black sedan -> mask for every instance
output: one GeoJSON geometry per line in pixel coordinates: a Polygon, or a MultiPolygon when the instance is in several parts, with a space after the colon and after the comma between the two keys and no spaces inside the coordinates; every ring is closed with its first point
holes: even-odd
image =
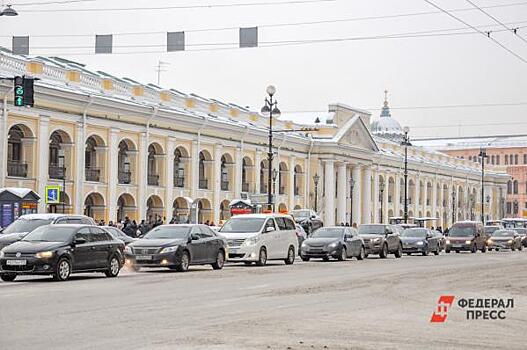
{"type": "Polygon", "coordinates": [[[327,260],[332,257],[342,261],[355,256],[359,260],[363,260],[366,254],[364,244],[362,239],[354,228],[337,226],[339,227],[323,227],[316,231],[307,239],[301,244],[301,260],[308,261],[312,258],[321,258],[327,260]]]}
{"type": "Polygon", "coordinates": [[[20,241],[14,243],[0,251],[0,278],[5,281],[13,281],[19,275],[52,275],[55,280],[60,281],[67,280],[71,273],[90,272],[103,272],[109,277],[116,277],[124,263],[123,253],[124,243],[114,238],[102,228],[96,226],[78,225],[46,225],[38,228],[27,235],[20,241]]]}
{"type": "Polygon", "coordinates": [[[305,231],[309,238],[312,233],[324,225],[321,219],[314,211],[307,209],[298,209],[291,211],[291,214],[297,223],[301,225],[305,231]]]}
{"type": "Polygon", "coordinates": [[[222,269],[226,258],[227,246],[225,239],[218,235],[206,225],[161,225],[151,230],[142,238],[126,246],[125,250],[126,262],[130,265],[137,271],[142,267],[165,267],[182,272],[187,271],[190,265],[198,265],[211,264],[214,269],[222,269]]]}
{"type": "Polygon", "coordinates": [[[441,236],[434,234],[434,232],[426,228],[410,228],[403,231],[401,235],[401,240],[403,247],[403,252],[410,256],[413,253],[420,253],[425,256],[432,252],[436,255],[439,255],[441,248],[441,236]]]}

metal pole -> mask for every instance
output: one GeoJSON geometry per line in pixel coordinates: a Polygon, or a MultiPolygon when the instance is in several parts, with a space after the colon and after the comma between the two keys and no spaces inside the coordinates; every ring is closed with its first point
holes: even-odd
{"type": "Polygon", "coordinates": [[[481,184],[482,187],[481,192],[481,218],[483,225],[485,225],[485,221],[484,204],[484,166],[486,155],[486,153],[484,149],[482,149],[481,152],[482,173],[481,184]]]}
{"type": "Polygon", "coordinates": [[[381,208],[380,206],[381,212],[380,222],[382,225],[383,221],[384,214],[383,207],[383,192],[385,191],[381,190],[380,192],[381,196],[380,200],[381,204],[381,208]]]}
{"type": "Polygon", "coordinates": [[[318,213],[317,210],[318,194],[318,182],[316,182],[315,185],[315,198],[314,209],[316,213],[318,213]]]}
{"type": "Polygon", "coordinates": [[[64,161],[63,159],[63,165],[62,169],[63,173],[62,179],[63,181],[62,188],[63,192],[62,199],[62,213],[65,214],[65,201],[66,187],[65,182],[66,184],[66,168],[64,164],[65,159],[64,161]]]}
{"type": "Polygon", "coordinates": [[[456,219],[455,218],[455,203],[456,199],[455,195],[455,191],[453,189],[452,196],[453,199],[452,204],[452,225],[454,224],[456,219]]]}
{"type": "Polygon", "coordinates": [[[404,221],[406,225],[408,222],[408,155],[407,150],[408,146],[407,143],[408,138],[408,134],[406,132],[405,137],[405,160],[404,167],[405,165],[404,172],[404,187],[405,185],[404,191],[404,195],[405,199],[404,204],[404,221]]]}
{"type": "Polygon", "coordinates": [[[353,215],[352,217],[353,211],[353,192],[354,186],[351,186],[350,191],[350,226],[352,226],[353,222],[353,215]]]}
{"type": "Polygon", "coordinates": [[[273,97],[271,94],[269,103],[270,107],[269,121],[268,148],[268,203],[268,207],[274,209],[273,199],[272,192],[272,175],[273,153],[273,139],[272,122],[273,116],[272,112],[273,108],[273,97]]]}

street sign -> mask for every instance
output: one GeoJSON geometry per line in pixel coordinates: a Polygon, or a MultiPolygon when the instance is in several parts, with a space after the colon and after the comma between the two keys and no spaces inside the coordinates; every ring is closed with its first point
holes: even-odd
{"type": "Polygon", "coordinates": [[[60,202],[60,193],[61,187],[59,186],[46,186],[45,189],[45,203],[48,204],[59,204],[60,202]]]}

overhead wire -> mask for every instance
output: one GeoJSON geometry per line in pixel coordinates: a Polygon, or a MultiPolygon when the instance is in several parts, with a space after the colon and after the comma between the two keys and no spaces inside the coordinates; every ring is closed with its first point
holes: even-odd
{"type": "Polygon", "coordinates": [[[470,24],[446,10],[437,5],[431,1],[429,0],[424,0],[425,2],[438,9],[452,18],[481,34],[488,38],[493,42],[523,62],[527,64],[527,59],[523,58],[523,57],[507,47],[497,40],[489,35],[489,34],[482,31],[474,26],[470,24]]]}
{"type": "Polygon", "coordinates": [[[517,29],[515,28],[511,28],[507,27],[507,25],[483,9],[472,1],[470,0],[466,0],[467,2],[484,14],[509,31],[525,43],[527,44],[527,39],[523,38],[521,35],[517,34],[517,29]]]}

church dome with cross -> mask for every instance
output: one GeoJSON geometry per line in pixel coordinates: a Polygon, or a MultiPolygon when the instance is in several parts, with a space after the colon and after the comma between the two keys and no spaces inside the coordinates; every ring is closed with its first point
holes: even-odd
{"type": "Polygon", "coordinates": [[[379,119],[375,120],[371,123],[371,129],[373,135],[399,143],[403,141],[404,137],[404,133],[403,129],[397,120],[391,117],[391,115],[387,97],[388,92],[389,91],[385,90],[385,99],[384,103],[379,119]]]}

